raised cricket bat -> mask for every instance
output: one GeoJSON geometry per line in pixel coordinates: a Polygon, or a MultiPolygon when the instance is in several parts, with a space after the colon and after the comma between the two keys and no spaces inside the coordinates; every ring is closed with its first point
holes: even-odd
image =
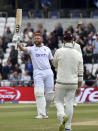
{"type": "Polygon", "coordinates": [[[16,16],[16,25],[15,34],[16,34],[20,35],[21,31],[22,18],[22,9],[17,9],[16,16]]]}
{"type": "MultiPolygon", "coordinates": [[[[17,9],[16,14],[16,21],[15,34],[19,35],[19,37],[21,32],[22,18],[22,9],[17,9]]],[[[19,41],[21,40],[17,41],[16,45],[17,43],[18,55],[19,56],[21,56],[21,52],[19,48],[18,47],[18,42],[21,42],[19,41]]],[[[15,41],[14,40],[14,42],[15,42],[15,41]]]]}

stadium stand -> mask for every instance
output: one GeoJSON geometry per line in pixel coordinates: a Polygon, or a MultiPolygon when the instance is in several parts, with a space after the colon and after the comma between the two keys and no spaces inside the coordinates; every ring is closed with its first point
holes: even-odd
{"type": "Polygon", "coordinates": [[[91,13],[91,17],[97,19],[98,17],[98,10],[93,11],[91,13]]]}
{"type": "MultiPolygon", "coordinates": [[[[84,76],[84,80],[83,85],[85,85],[87,80],[87,73],[85,76],[86,71],[89,70],[94,82],[93,84],[97,83],[96,80],[97,80],[98,68],[98,60],[97,63],[95,63],[93,57],[93,41],[97,40],[96,39],[96,34],[98,29],[96,28],[95,27],[97,23],[97,20],[94,20],[93,23],[91,23],[92,19],[72,19],[62,19],[64,20],[58,19],[37,19],[37,22],[36,19],[30,19],[28,20],[24,19],[23,22],[21,37],[21,41],[24,45],[25,46],[32,46],[33,44],[33,40],[32,36],[34,32],[38,31],[42,33],[44,42],[46,46],[47,46],[51,49],[53,54],[57,48],[61,48],[63,44],[62,39],[63,41],[63,34],[66,30],[67,31],[71,33],[75,36],[76,42],[81,46],[83,53],[83,59],[84,57],[84,50],[86,50],[86,55],[89,54],[89,49],[91,49],[92,60],[88,62],[86,60],[84,64],[85,69],[84,76]],[[87,44],[89,48],[85,48],[87,44]]],[[[16,52],[17,52],[17,48],[16,44],[12,42],[12,38],[7,41],[7,44],[5,41],[6,38],[8,38],[8,35],[4,37],[6,31],[8,27],[13,35],[15,27],[15,17],[8,17],[7,19],[2,17],[0,17],[0,36],[2,41],[0,43],[0,52],[2,49],[4,56],[4,58],[0,57],[0,74],[1,86],[8,86],[12,84],[15,86],[17,85],[20,86],[26,85],[21,83],[22,82],[15,83],[14,80],[21,81],[24,79],[23,77],[25,74],[30,76],[31,80],[30,78],[28,85],[30,85],[32,84],[33,80],[32,74],[33,72],[33,68],[31,62],[31,61],[28,55],[21,52],[18,56],[16,60],[16,64],[14,63],[13,62],[13,58],[11,58],[12,56],[16,57],[16,53],[13,53],[16,52]],[[11,55],[12,48],[14,45],[15,50],[11,55]],[[4,45],[6,43],[6,45],[5,47],[4,45]],[[29,71],[28,72],[28,73],[25,72],[29,71]],[[18,66],[17,64],[18,61],[18,66]],[[32,78],[32,82],[31,81],[32,78]]],[[[56,13],[53,17],[54,18],[58,18],[58,16],[56,13]]],[[[51,15],[50,17],[52,17],[52,14],[51,15]]]]}

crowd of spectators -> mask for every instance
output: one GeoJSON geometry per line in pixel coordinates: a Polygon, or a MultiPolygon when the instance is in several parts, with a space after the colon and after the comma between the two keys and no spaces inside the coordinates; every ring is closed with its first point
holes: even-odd
{"type": "MultiPolygon", "coordinates": [[[[48,32],[43,26],[40,22],[39,25],[38,23],[36,31],[31,25],[31,23],[27,23],[27,25],[23,32],[21,36],[21,42],[25,42],[26,44],[26,46],[32,46],[34,45],[33,38],[33,36],[32,38],[34,32],[39,32],[42,34],[43,38],[43,43],[50,48],[54,56],[54,52],[63,45],[63,34],[66,32],[68,32],[72,34],[75,41],[76,42],[79,44],[82,50],[84,63],[84,77],[85,85],[88,86],[98,86],[98,66],[94,74],[91,72],[94,72],[86,68],[85,64],[90,64],[95,65],[93,64],[98,64],[98,34],[93,24],[91,23],[89,23],[85,24],[81,21],[80,20],[76,28],[72,28],[74,27],[71,25],[66,29],[65,30],[59,22],[54,28],[52,32],[48,32]]],[[[8,60],[3,64],[2,63],[3,58],[4,60],[4,55],[6,52],[7,47],[8,49],[8,43],[11,42],[12,42],[12,38],[13,34],[11,32],[9,26],[1,39],[0,37],[0,80],[7,80],[11,81],[11,86],[29,86],[33,83],[30,81],[33,81],[33,68],[29,55],[27,54],[22,53],[21,56],[22,61],[25,65],[25,73],[23,74],[19,64],[18,63],[18,52],[16,48],[15,50],[15,46],[11,46],[11,50],[9,54],[8,60]]],[[[52,66],[53,72],[54,70],[55,77],[56,79],[56,73],[54,67],[52,66]]]]}

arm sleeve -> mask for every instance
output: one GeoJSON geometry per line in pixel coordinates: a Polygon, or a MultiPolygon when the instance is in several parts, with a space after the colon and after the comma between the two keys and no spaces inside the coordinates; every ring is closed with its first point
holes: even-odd
{"type": "Polygon", "coordinates": [[[83,60],[82,55],[80,55],[79,60],[78,75],[78,82],[83,81],[83,60]]]}
{"type": "Polygon", "coordinates": [[[58,65],[58,58],[57,55],[58,57],[57,53],[58,55],[57,50],[54,55],[53,64],[57,69],[58,65]]]}

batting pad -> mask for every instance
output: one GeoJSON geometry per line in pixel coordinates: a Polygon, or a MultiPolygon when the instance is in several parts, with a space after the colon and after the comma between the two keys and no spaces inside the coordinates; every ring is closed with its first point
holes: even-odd
{"type": "Polygon", "coordinates": [[[44,96],[44,87],[36,86],[34,89],[34,91],[35,97],[40,96],[44,96]]]}

